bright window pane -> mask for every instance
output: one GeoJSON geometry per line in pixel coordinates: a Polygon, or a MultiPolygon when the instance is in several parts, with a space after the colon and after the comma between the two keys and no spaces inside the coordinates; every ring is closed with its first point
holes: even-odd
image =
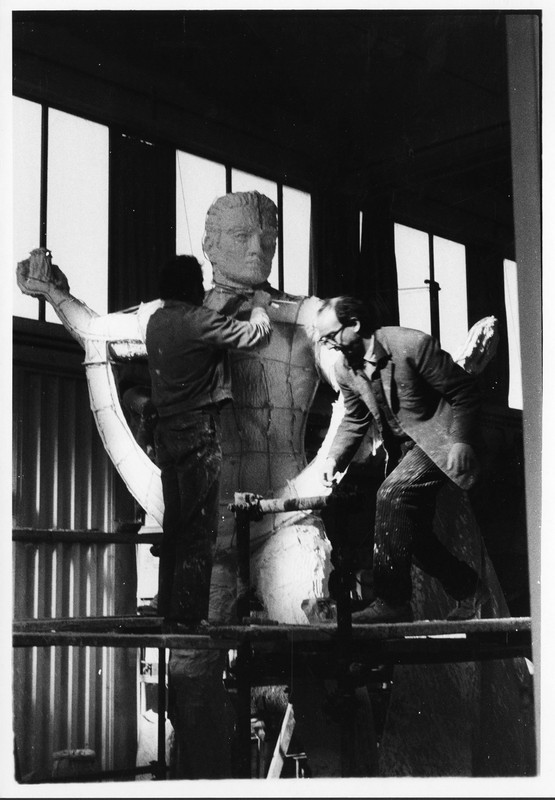
{"type": "MultiPolygon", "coordinates": [[[[53,255],[53,260],[67,276],[72,294],[99,313],[106,313],[108,288],[108,169],[109,149],[108,128],[81,118],[51,109],[49,113],[48,164],[47,243],[53,255]]],[[[59,320],[47,304],[46,319],[52,321],[59,320]]]]}
{"type": "Polygon", "coordinates": [[[13,287],[13,314],[17,316],[38,319],[38,301],[21,293],[15,279],[15,271],[16,263],[28,257],[30,251],[40,245],[40,185],[41,165],[40,160],[41,138],[41,105],[14,97],[13,102],[13,258],[9,266],[12,275],[13,287]]]}
{"type": "Polygon", "coordinates": [[[468,331],[468,321],[466,275],[466,251],[464,245],[439,237],[433,237],[434,255],[434,269],[435,279],[440,288],[439,295],[439,307],[440,339],[442,348],[453,355],[457,355],[465,341],[468,331]]]}
{"type": "Polygon", "coordinates": [[[224,165],[183,152],[178,150],[176,168],[176,253],[194,255],[203,266],[205,288],[209,289],[212,284],[212,269],[210,263],[203,253],[202,244],[206,214],[212,203],[226,192],[226,174],[224,165]]]}
{"type": "Polygon", "coordinates": [[[294,295],[307,295],[309,287],[310,224],[310,216],[311,208],[310,195],[290,187],[283,186],[283,223],[284,269],[284,291],[294,295]]]}
{"type": "Polygon", "coordinates": [[[395,250],[399,295],[399,305],[400,325],[431,333],[429,287],[425,282],[429,277],[429,238],[427,233],[396,223],[394,227],[395,241],[395,250]]]}
{"type": "MultiPolygon", "coordinates": [[[[248,173],[233,169],[232,172],[232,192],[239,192],[257,191],[265,195],[277,204],[277,183],[248,173]]],[[[278,267],[278,251],[276,247],[276,254],[273,261],[272,268],[269,278],[269,283],[277,289],[279,284],[278,267]]]]}
{"type": "Polygon", "coordinates": [[[517,273],[517,266],[514,261],[504,260],[504,285],[509,353],[509,394],[508,403],[509,407],[522,410],[523,406],[521,364],[519,317],[517,273]]]}

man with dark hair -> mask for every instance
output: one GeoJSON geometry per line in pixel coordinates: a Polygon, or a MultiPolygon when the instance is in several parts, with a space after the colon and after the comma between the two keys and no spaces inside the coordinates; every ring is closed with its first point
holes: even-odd
{"type": "Polygon", "coordinates": [[[438,579],[457,604],[449,619],[465,619],[475,616],[488,594],[477,573],[447,550],[434,534],[432,525],[437,494],[448,478],[463,489],[469,489],[477,480],[478,464],[475,452],[479,407],[479,397],[474,378],[457,365],[432,337],[419,331],[401,327],[377,328],[371,312],[356,298],[341,296],[324,302],[317,316],[316,329],[321,345],[341,352],[343,356],[336,365],[336,376],[345,403],[345,414],[337,430],[322,470],[323,484],[331,486],[346,468],[371,425],[377,425],[387,456],[386,476],[377,493],[375,521],[373,565],[375,600],[366,608],[352,614],[353,623],[411,621],[411,564],[413,559],[424,571],[438,579]]]}
{"type": "Polygon", "coordinates": [[[212,549],[216,540],[219,510],[221,456],[219,410],[232,398],[227,351],[231,349],[252,349],[266,340],[270,331],[270,321],[264,309],[270,296],[262,291],[255,292],[250,320],[239,321],[203,307],[204,294],[202,268],[195,257],[178,255],[160,272],[159,283],[162,306],[150,316],[146,330],[146,346],[152,385],[152,401],[159,415],[155,430],[156,460],[160,468],[164,501],[163,535],[160,549],[158,613],[167,619],[193,625],[207,619],[212,561],[212,549]]]}
{"type": "Polygon", "coordinates": [[[186,255],[178,255],[168,261],[160,273],[158,280],[159,295],[162,300],[178,299],[187,300],[197,306],[202,305],[205,293],[204,288],[202,267],[194,256],[186,255]]]}

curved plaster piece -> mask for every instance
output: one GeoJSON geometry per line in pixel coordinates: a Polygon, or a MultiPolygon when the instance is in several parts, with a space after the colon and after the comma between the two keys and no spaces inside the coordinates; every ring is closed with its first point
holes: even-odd
{"type": "MultiPolygon", "coordinates": [[[[107,453],[131,494],[146,512],[155,519],[158,524],[162,524],[164,507],[160,471],[139,445],[129,427],[122,408],[109,353],[110,347],[109,342],[86,337],[85,342],[85,366],[91,409],[100,435],[107,453]]],[[[136,355],[141,355],[141,348],[134,342],[119,343],[119,348],[113,348],[120,354],[132,352],[136,355]]]]}

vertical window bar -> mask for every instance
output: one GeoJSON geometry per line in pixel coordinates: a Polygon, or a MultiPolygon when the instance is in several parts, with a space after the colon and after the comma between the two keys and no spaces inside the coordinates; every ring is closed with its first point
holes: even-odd
{"type": "Polygon", "coordinates": [[[283,236],[283,186],[281,182],[277,182],[277,189],[278,223],[278,287],[282,292],[284,289],[284,259],[283,236]]]}
{"type": "MultiPolygon", "coordinates": [[[[40,246],[46,248],[47,246],[47,189],[48,167],[48,106],[42,103],[41,128],[41,171],[40,194],[40,246]]],[[[39,321],[45,321],[46,307],[45,299],[39,298],[39,321]]]]}
{"type": "Polygon", "coordinates": [[[226,168],[226,193],[230,193],[233,191],[232,186],[232,170],[231,166],[227,165],[226,164],[225,170],[226,168]]]}
{"type": "Polygon", "coordinates": [[[430,301],[430,311],[431,335],[440,343],[439,312],[439,299],[438,294],[440,289],[439,285],[435,280],[434,255],[433,237],[430,233],[428,236],[429,250],[429,272],[430,278],[424,282],[429,283],[430,301]]]}

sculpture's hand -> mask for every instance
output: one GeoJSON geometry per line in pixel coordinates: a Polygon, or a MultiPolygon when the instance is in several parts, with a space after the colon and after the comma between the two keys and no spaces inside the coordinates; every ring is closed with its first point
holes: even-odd
{"type": "Polygon", "coordinates": [[[52,264],[51,253],[45,248],[37,248],[31,251],[29,258],[18,263],[16,272],[18,286],[23,293],[38,298],[42,297],[49,298],[54,288],[69,294],[69,285],[66,277],[56,265],[52,264]]]}
{"type": "Polygon", "coordinates": [[[480,374],[496,354],[499,341],[498,321],[493,315],[482,319],[473,325],[467,336],[467,339],[454,359],[461,367],[471,374],[480,374]]]}

